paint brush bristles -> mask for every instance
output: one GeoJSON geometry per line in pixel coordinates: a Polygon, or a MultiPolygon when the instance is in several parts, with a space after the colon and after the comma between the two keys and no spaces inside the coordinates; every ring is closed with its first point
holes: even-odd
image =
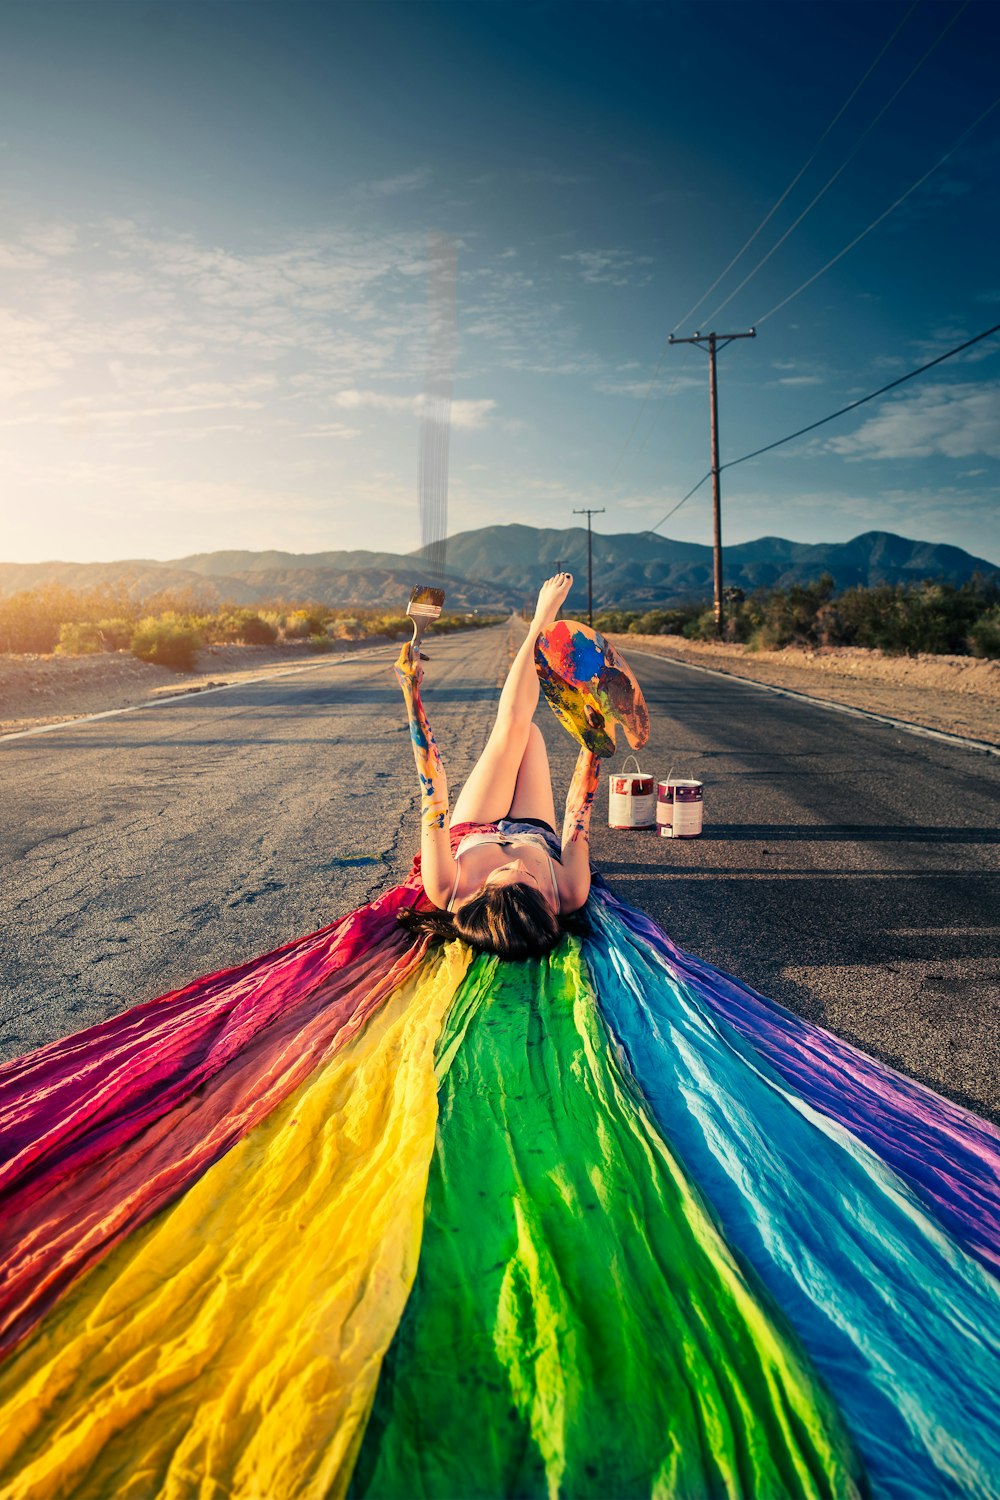
{"type": "Polygon", "coordinates": [[[413,586],[405,614],[413,619],[413,635],[410,645],[410,654],[415,661],[420,658],[420,643],[424,630],[441,615],[445,597],[444,590],[427,586],[413,586]]]}
{"type": "Polygon", "coordinates": [[[412,618],[422,620],[427,623],[439,617],[442,611],[445,597],[445,590],[424,586],[416,586],[412,589],[405,613],[412,618]]]}

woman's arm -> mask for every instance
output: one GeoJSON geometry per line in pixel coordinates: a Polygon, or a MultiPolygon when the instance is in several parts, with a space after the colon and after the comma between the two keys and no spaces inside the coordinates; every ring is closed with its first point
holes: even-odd
{"type": "Polygon", "coordinates": [[[406,703],[412,747],[421,788],[421,875],[425,893],[436,906],[446,907],[453,888],[458,867],[451,852],[448,791],[445,770],[420,698],[419,685],[423,674],[418,660],[413,660],[409,642],[402,648],[394,670],[406,703]]]}
{"type": "Polygon", "coordinates": [[[570,910],[577,910],[585,904],[590,891],[591,875],[589,852],[589,835],[591,814],[599,777],[600,759],[583,746],[579,753],[573,777],[567,797],[562,839],[563,859],[563,870],[568,877],[570,910]]]}

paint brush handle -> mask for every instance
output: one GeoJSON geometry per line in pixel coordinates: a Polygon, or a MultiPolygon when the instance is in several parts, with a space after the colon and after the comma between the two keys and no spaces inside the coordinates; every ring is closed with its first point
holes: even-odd
{"type": "Polygon", "coordinates": [[[415,617],[413,621],[413,634],[409,646],[409,650],[411,661],[416,662],[429,659],[421,650],[421,639],[428,623],[426,618],[415,617]]]}

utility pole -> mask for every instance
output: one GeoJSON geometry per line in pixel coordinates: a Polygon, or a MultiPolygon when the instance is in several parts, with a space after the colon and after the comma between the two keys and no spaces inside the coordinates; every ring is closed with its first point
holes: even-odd
{"type": "Polygon", "coordinates": [[[592,592],[592,554],[591,521],[592,515],[604,513],[605,507],[597,509],[588,509],[584,508],[574,509],[573,514],[586,514],[587,518],[588,544],[588,624],[592,627],[593,621],[592,592]]]}
{"type": "Polygon", "coordinates": [[[692,337],[679,339],[670,334],[668,344],[691,344],[700,347],[707,343],[710,365],[710,416],[713,493],[713,580],[716,635],[721,639],[724,631],[723,569],[722,560],[720,473],[717,376],[716,359],[717,349],[736,339],[756,337],[756,330],[752,327],[748,332],[718,335],[714,332],[704,335],[698,332],[692,337]]]}

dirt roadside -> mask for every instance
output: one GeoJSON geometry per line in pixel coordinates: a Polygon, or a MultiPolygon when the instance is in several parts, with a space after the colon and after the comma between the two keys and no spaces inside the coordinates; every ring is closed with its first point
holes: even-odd
{"type": "Polygon", "coordinates": [[[300,643],[275,646],[224,646],[204,649],[198,653],[194,673],[177,672],[138,660],[126,651],[80,656],[0,654],[0,736],[32,728],[236,682],[262,675],[274,675],[322,663],[331,656],[382,646],[389,662],[393,643],[383,636],[356,642],[337,642],[335,651],[321,655],[300,643]]]}
{"type": "Polygon", "coordinates": [[[787,648],[782,651],[749,652],[743,645],[691,642],[680,636],[625,635],[608,637],[626,654],[637,649],[767,684],[994,745],[1000,745],[1000,662],[955,656],[920,655],[902,658],[859,648],[826,648],[810,651],[787,648]]]}

